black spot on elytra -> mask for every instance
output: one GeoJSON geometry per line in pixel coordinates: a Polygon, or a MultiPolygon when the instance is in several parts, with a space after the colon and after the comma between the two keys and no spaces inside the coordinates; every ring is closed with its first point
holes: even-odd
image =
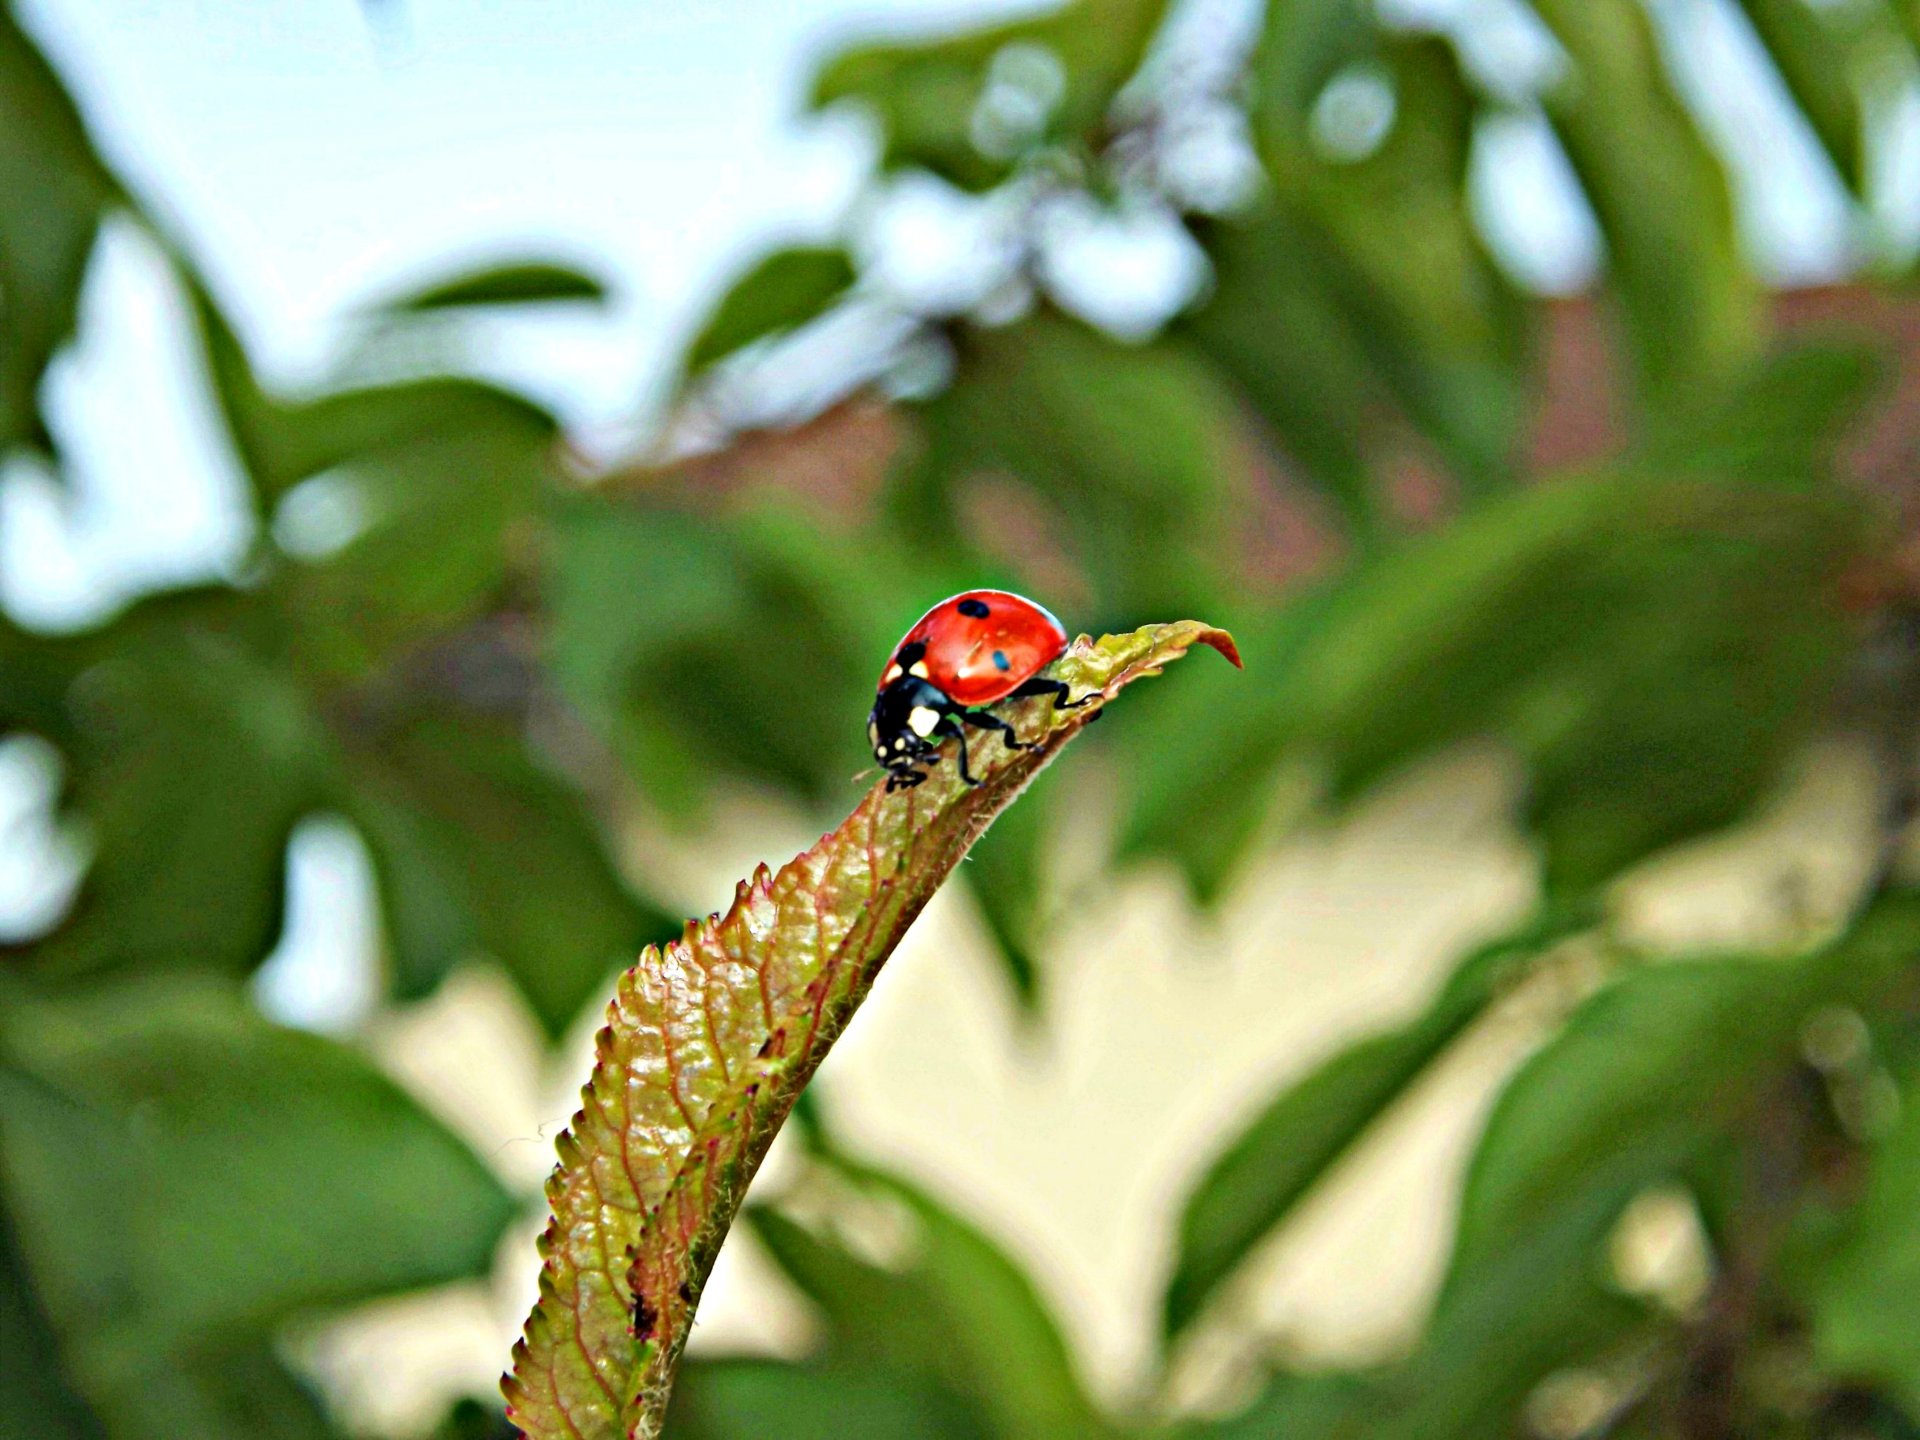
{"type": "Polygon", "coordinates": [[[633,1323],[636,1338],[642,1340],[650,1339],[659,1314],[656,1309],[643,1294],[636,1294],[633,1306],[633,1323]]]}
{"type": "Polygon", "coordinates": [[[894,662],[905,669],[925,658],[926,646],[920,642],[913,642],[900,647],[894,658],[894,662]]]}
{"type": "Polygon", "coordinates": [[[960,614],[977,619],[987,618],[991,613],[990,607],[983,601],[975,598],[968,598],[960,601],[956,608],[960,614]]]}
{"type": "Polygon", "coordinates": [[[997,668],[1003,672],[1011,670],[1011,663],[1004,651],[996,649],[992,654],[992,661],[997,668]]]}

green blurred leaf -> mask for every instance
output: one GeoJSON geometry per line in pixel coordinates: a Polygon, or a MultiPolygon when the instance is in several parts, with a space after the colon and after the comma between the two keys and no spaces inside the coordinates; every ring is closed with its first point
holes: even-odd
{"type": "MultiPolygon", "coordinates": [[[[1474,738],[1505,738],[1531,765],[1528,814],[1548,845],[1548,879],[1557,893],[1579,894],[1655,848],[1734,819],[1766,791],[1786,758],[1816,724],[1859,635],[1843,608],[1839,578],[1872,540],[1861,507],[1844,493],[1805,485],[1806,459],[1830,425],[1823,402],[1741,424],[1702,421],[1693,462],[1715,476],[1735,462],[1755,485],[1732,485],[1662,460],[1666,474],[1567,480],[1490,504],[1447,530],[1371,558],[1352,573],[1245,628],[1249,667],[1268,682],[1235,690],[1196,676],[1190,691],[1149,704],[1138,722],[1138,799],[1122,833],[1122,853],[1170,852],[1205,900],[1215,896],[1273,801],[1277,768],[1288,756],[1318,756],[1329,765],[1338,794],[1354,795],[1413,758],[1474,738]],[[1791,443],[1763,458],[1746,452],[1775,430],[1791,443]],[[1203,732],[1210,744],[1190,755],[1168,740],[1203,732]]],[[[1785,388],[1764,382],[1752,393],[1753,409],[1784,402],[1785,388]]]]}
{"type": "Polygon", "coordinates": [[[768,253],[733,284],[708,316],[688,348],[683,367],[691,375],[751,343],[815,320],[852,287],[857,277],[851,259],[840,247],[795,247],[768,253]]]}
{"type": "Polygon", "coordinates": [[[504,1413],[497,1405],[489,1406],[471,1398],[465,1398],[456,1402],[434,1431],[431,1440],[518,1440],[518,1431],[505,1417],[504,1413]]]}
{"type": "Polygon", "coordinates": [[[1655,848],[1734,818],[1759,796],[1817,719],[1854,639],[1835,582],[1866,539],[1859,505],[1841,493],[1627,478],[1563,482],[1504,501],[1372,568],[1354,583],[1297,661],[1288,680],[1299,696],[1293,738],[1330,759],[1342,788],[1357,789],[1408,758],[1477,735],[1505,736],[1531,764],[1530,811],[1548,846],[1548,880],[1557,889],[1576,894],[1655,848]]]}
{"type": "Polygon", "coordinates": [[[1726,394],[1700,408],[1676,407],[1665,430],[1649,448],[1647,464],[1652,470],[1742,477],[1774,483],[1812,485],[1834,474],[1837,458],[1854,433],[1866,404],[1883,386],[1889,371],[1888,357],[1876,347],[1839,339],[1778,345],[1744,373],[1726,394]]]}
{"type": "Polygon", "coordinates": [[[1002,956],[1014,998],[1029,1018],[1037,1017],[1042,995],[1040,947],[1046,920],[1046,852],[1057,808],[1051,801],[1059,785],[1058,775],[1051,771],[1042,774],[1023,798],[1022,804],[1007,811],[970,854],[965,879],[1002,956]]]}
{"type": "MultiPolygon", "coordinates": [[[[552,416],[522,397],[484,382],[461,377],[439,376],[297,398],[274,395],[262,385],[244,348],[215,299],[184,260],[175,260],[193,304],[205,358],[233,440],[254,487],[262,518],[270,518],[273,505],[299,482],[344,467],[364,467],[382,474],[424,470],[420,488],[438,487],[485,505],[487,497],[524,481],[530,458],[541,467],[558,433],[552,416]],[[489,471],[504,465],[504,477],[489,471]]],[[[374,518],[409,508],[405,479],[391,485],[395,495],[371,495],[374,518]]]]}
{"type": "Polygon", "coordinates": [[[17,1063],[119,1128],[125,1161],[137,1168],[139,1190],[90,1198],[91,1177],[74,1167],[58,1130],[26,1135],[10,1145],[9,1180],[41,1236],[69,1237],[105,1204],[132,1201],[116,1249],[148,1333],[121,1339],[188,1345],[239,1330],[257,1332],[296,1312],[483,1273],[515,1203],[468,1149],[355,1052],[331,1040],[271,1026],[246,1007],[229,986],[205,977],[171,977],[108,986],[62,1000],[10,1005],[0,1040],[17,1063]]]}
{"type": "MultiPolygon", "coordinates": [[[[553,515],[554,559],[546,568],[547,659],[561,692],[592,729],[611,746],[658,806],[670,814],[694,816],[705,797],[707,768],[701,762],[699,732],[714,733],[702,699],[712,691],[704,685],[687,696],[704,713],[677,726],[675,710],[659,713],[649,702],[656,693],[678,689],[686,674],[668,655],[684,646],[717,653],[713,669],[726,664],[727,634],[747,634],[748,587],[718,527],[672,511],[650,513],[589,497],[559,505],[553,515]],[[677,672],[672,683],[661,676],[664,668],[677,672]]],[[[742,657],[749,665],[762,656],[742,657]]],[[[725,744],[725,729],[714,736],[725,744]]]]}
{"type": "Polygon", "coordinates": [[[1898,23],[1916,49],[1920,49],[1920,0],[1890,0],[1890,6],[1898,23]]]}
{"type": "Polygon", "coordinates": [[[38,388],[49,362],[73,332],[87,267],[105,210],[118,199],[118,187],[93,149],[80,117],[58,78],[8,9],[0,9],[0,296],[0,455],[16,443],[51,448],[37,409],[38,388]]]}
{"type": "Polygon", "coordinates": [[[921,1379],[861,1364],[798,1365],[745,1359],[692,1362],[683,1367],[667,1419],[666,1440],[760,1440],[777,1435],[783,1440],[987,1440],[988,1435],[962,1401],[921,1379]]]}
{"type": "Polygon", "coordinates": [[[1622,1211],[1648,1185],[1681,1177],[1690,1158],[1720,1146],[1745,1126],[1764,1126],[1768,1079],[1796,1063],[1799,1029],[1812,1009],[1826,1003],[1871,1004],[1920,952],[1920,899],[1908,896],[1882,902],[1835,944],[1802,959],[1667,963],[1632,972],[1592,997],[1511,1080],[1496,1105],[1470,1168],[1452,1264],[1421,1345],[1407,1360],[1355,1380],[1311,1383],[1289,1376],[1220,1435],[1235,1440],[1271,1435],[1293,1440],[1471,1440],[1517,1432],[1523,1405],[1542,1377],[1570,1366],[1593,1363],[1663,1323],[1609,1281],[1607,1244],[1622,1211]]]}
{"type": "Polygon", "coordinates": [[[4,1206],[0,1204],[0,1334],[7,1341],[0,1349],[0,1435],[41,1436],[48,1440],[97,1440],[106,1434],[99,1421],[76,1392],[67,1375],[60,1343],[37,1292],[4,1206]]]}
{"type": "Polygon", "coordinates": [[[1573,1193],[1604,1192],[1624,1204],[1640,1187],[1680,1172],[1681,1161],[1746,1123],[1766,1123],[1755,1111],[1770,1094],[1765,1080],[1797,1063],[1799,1030],[1818,1005],[1849,1003],[1873,1006],[1889,981],[1920,956],[1920,899],[1909,895],[1881,901],[1840,939],[1802,959],[1663,963],[1628,974],[1584,1003],[1552,1041],[1521,1068],[1497,1102],[1469,1171],[1442,1310],[1477,1269],[1495,1265],[1533,1221],[1573,1193]]]}
{"type": "Polygon", "coordinates": [[[1566,1366],[1603,1355],[1649,1321],[1645,1308],[1600,1283],[1601,1268],[1595,1252],[1616,1221],[1624,1198],[1605,1187],[1576,1191],[1535,1214],[1498,1255],[1453,1286],[1437,1309],[1422,1347],[1392,1376],[1388,1398],[1369,1412],[1365,1433],[1380,1440],[1474,1440],[1487,1435],[1515,1433],[1523,1406],[1541,1378],[1566,1366]]]}
{"type": "Polygon", "coordinates": [[[534,1439],[604,1440],[658,1434],[678,1357],[717,1251],[774,1132],[906,929],[991,820],[1122,689],[1204,643],[1237,661],[1229,636],[1187,620],[1070,644],[1052,670],[1087,706],[1059,713],[1046,698],[1007,702],[1005,716],[1026,738],[1017,752],[988,740],[973,747],[974,786],[945,763],[904,791],[877,783],[843,824],[772,875],[764,866],[737,887],[734,903],[659,952],[650,950],[619,981],[580,1110],[558,1142],[560,1164],[546,1186],[553,1217],[542,1238],[541,1298],[530,1315],[506,1386],[512,1418],[534,1439]]]}
{"type": "MultiPolygon", "coordinates": [[[[1253,117],[1261,151],[1275,182],[1276,202],[1306,241],[1306,273],[1328,289],[1349,335],[1409,421],[1430,440],[1453,475],[1469,490],[1491,489],[1508,479],[1522,415],[1527,316],[1519,297],[1483,246],[1468,207],[1468,173],[1475,121],[1481,107],[1450,44],[1437,36],[1374,35],[1369,69],[1392,91],[1393,108],[1387,132],[1372,149],[1355,158],[1329,157],[1323,143],[1306,135],[1291,100],[1262,98],[1253,117]]],[[[1346,406],[1366,397],[1363,390],[1347,390],[1346,406]]]]}
{"type": "Polygon", "coordinates": [[[1790,93],[1844,183],[1858,199],[1867,199],[1869,117],[1854,61],[1861,16],[1877,11],[1877,19],[1891,21],[1889,12],[1877,4],[1845,7],[1853,13],[1842,16],[1839,7],[1809,4],[1807,0],[1737,0],[1790,93]]]}
{"type": "Polygon", "coordinates": [[[1607,246],[1610,275],[1636,362],[1641,403],[1656,423],[1665,407],[1691,400],[1734,375],[1754,353],[1760,337],[1760,289],[1744,263],[1726,175],[1671,86],[1645,11],[1636,0],[1532,0],[1532,4],[1569,55],[1573,70],[1546,98],[1547,114],[1599,219],[1607,246]]]}
{"type": "Polygon", "coordinates": [[[608,297],[607,287],[598,279],[574,268],[543,261],[523,261],[490,266],[444,279],[382,304],[381,309],[400,312],[531,304],[579,302],[603,303],[608,297]]]}
{"type": "Polygon", "coordinates": [[[862,1260],[842,1244],[799,1227],[774,1210],[746,1211],[757,1238],[827,1319],[830,1352],[851,1362],[927,1376],[976,1404],[991,1433],[1003,1440],[1064,1440],[1113,1434],[1079,1387],[1065,1342],[1027,1277],[982,1233],[904,1181],[841,1161],[835,1167],[872,1201],[877,1196],[903,1209],[910,1236],[901,1268],[887,1269],[862,1260]]]}
{"type": "Polygon", "coordinates": [[[1890,1386],[1908,1406],[1920,1408],[1920,1312],[1913,1301],[1920,1288],[1920,1166],[1920,1072],[1909,1070],[1899,1082],[1899,1124],[1874,1147],[1862,1199],[1848,1219],[1844,1237],[1809,1285],[1814,1346],[1822,1363],[1838,1376],[1890,1386]]]}
{"type": "Polygon", "coordinates": [[[409,714],[374,746],[357,750],[349,758],[350,809],[373,852],[396,994],[409,999],[429,992],[457,962],[480,950],[502,963],[551,1035],[560,1035],[646,944],[680,928],[636,901],[619,876],[580,796],[533,762],[518,734],[468,714],[409,714]]]}
{"type": "Polygon", "coordinates": [[[562,510],[557,520],[558,553],[548,572],[552,666],[564,692],[664,811],[692,819],[717,775],[745,775],[820,802],[839,803],[853,777],[873,764],[860,727],[885,650],[916,611],[895,597],[872,538],[830,528],[789,504],[746,506],[721,519],[621,506],[590,497],[562,510]]]}
{"type": "Polygon", "coordinates": [[[1352,316],[1340,305],[1334,277],[1326,272],[1327,258],[1281,208],[1268,204],[1246,218],[1199,224],[1197,234],[1213,263],[1214,287],[1206,302],[1177,322],[1178,332],[1233,378],[1305,478],[1337,507],[1350,533],[1365,538],[1379,524],[1365,448],[1376,410],[1387,402],[1364,337],[1356,333],[1352,316]]]}
{"type": "Polygon", "coordinates": [[[555,431],[550,418],[506,395],[447,381],[450,391],[366,392],[365,401],[375,413],[393,405],[397,417],[417,402],[421,407],[421,430],[371,442],[377,447],[345,457],[343,468],[307,483],[332,486],[360,521],[357,531],[336,551],[285,567],[274,579],[275,600],[292,619],[304,647],[303,661],[314,672],[359,678],[395,657],[484,614],[510,580],[531,567],[541,507],[549,491],[555,431]]]}
{"type": "Polygon", "coordinates": [[[32,961],[44,973],[70,974],[110,966],[137,968],[210,967],[243,974],[264,958],[281,933],[286,842],[297,820],[324,804],[329,792],[328,741],[308,703],[281,672],[255,658],[239,601],[213,594],[192,614],[182,605],[132,617],[89,642],[98,657],[70,689],[70,801],[90,832],[93,856],[71,917],[34,949],[32,961]]]}
{"type": "Polygon", "coordinates": [[[225,1347],[211,1353],[167,1359],[141,1371],[129,1372],[114,1399],[113,1434],[126,1440],[347,1440],[346,1433],[333,1427],[312,1387],[291,1372],[264,1339],[225,1347]]]}
{"type": "Polygon", "coordinates": [[[1177,1256],[1163,1301],[1164,1332],[1175,1337],[1200,1311],[1209,1297],[1370,1127],[1483,1012],[1516,968],[1584,923],[1586,915],[1574,910],[1550,913],[1468,954],[1430,1006],[1409,1024],[1369,1037],[1338,1053],[1283,1090],[1220,1153],[1189,1196],[1181,1216],[1177,1256]]]}
{"type": "Polygon", "coordinates": [[[226,985],[205,977],[173,977],[102,987],[53,1002],[10,989],[0,1024],[0,1180],[47,1304],[63,1334],[73,1376],[115,1436],[300,1440],[331,1434],[314,1402],[269,1353],[268,1334],[289,1315],[485,1272],[515,1203],[469,1150],[355,1053],[331,1041],[267,1025],[226,985]]]}
{"type": "Polygon", "coordinates": [[[1163,16],[1166,0],[1074,0],[1050,15],[927,41],[871,44],[843,50],[826,63],[814,81],[811,102],[816,108],[851,99],[871,108],[882,126],[882,169],[924,168],[965,189],[982,191],[1006,177],[1023,156],[1044,144],[1095,145],[1115,95],[1138,66],[1163,16]],[[1026,53],[1036,62],[1018,68],[1039,73],[1030,77],[995,75],[995,59],[1026,53]],[[999,125],[992,91],[995,84],[1012,84],[1022,95],[999,125]]]}
{"type": "Polygon", "coordinates": [[[1058,540],[1093,583],[1097,615],[1121,616],[1205,607],[1235,589],[1233,499],[1246,479],[1235,406],[1213,371],[1196,356],[1172,344],[1125,345],[1057,314],[1041,313],[1005,330],[970,329],[957,337],[961,365],[953,386],[923,410],[929,444],[927,463],[892,496],[896,513],[915,526],[965,535],[958,502],[968,483],[986,476],[1017,481],[1048,518],[1059,522],[1058,540]]]}
{"type": "Polygon", "coordinates": [[[1364,1433],[1364,1416],[1377,1412],[1379,1400],[1368,1377],[1333,1371],[1314,1373],[1283,1373],[1270,1379],[1257,1399],[1240,1413],[1224,1420],[1195,1426],[1190,1433],[1197,1440],[1319,1440],[1323,1437],[1364,1433]]]}
{"type": "Polygon", "coordinates": [[[1254,682],[1237,692],[1204,669],[1187,685],[1148,695],[1124,733],[1133,779],[1131,809],[1124,821],[1117,851],[1129,859],[1165,853],[1179,865],[1200,904],[1216,904],[1274,806],[1279,766],[1302,699],[1292,680],[1302,656],[1321,643],[1321,632],[1341,619],[1342,583],[1313,586],[1235,632],[1254,682]],[[1182,743],[1204,735],[1204,745],[1182,743]]]}
{"type": "Polygon", "coordinates": [[[1432,1321],[1418,1349],[1403,1362],[1363,1376],[1283,1376],[1245,1413],[1223,1426],[1201,1432],[1210,1440],[1470,1440],[1524,1433],[1521,1407],[1543,1376],[1624,1342],[1646,1319],[1644,1310],[1594,1283],[1593,1247],[1618,1214],[1612,1195],[1582,1193],[1540,1216],[1491,1266],[1479,1269],[1432,1321]]]}
{"type": "Polygon", "coordinates": [[[1430,1324],[1420,1346],[1405,1361],[1363,1374],[1282,1374],[1243,1414],[1197,1432],[1206,1440],[1474,1440],[1523,1433],[1522,1406],[1543,1376],[1624,1342],[1645,1319],[1645,1311],[1594,1284],[1593,1246],[1617,1214],[1611,1195],[1581,1194],[1545,1213],[1490,1266],[1477,1271],[1430,1324]]]}
{"type": "Polygon", "coordinates": [[[1346,66],[1373,57],[1379,42],[1379,24],[1366,0],[1277,0],[1264,6],[1264,22],[1249,65],[1255,91],[1255,127],[1267,145],[1291,148],[1306,141],[1314,108],[1329,82],[1346,66]]]}
{"type": "Polygon", "coordinates": [[[96,644],[88,637],[46,636],[25,631],[0,614],[0,734],[21,729],[64,744],[71,742],[74,720],[69,701],[73,681],[95,657],[96,644]]]}
{"type": "Polygon", "coordinates": [[[194,304],[205,359],[236,449],[252,482],[256,510],[280,543],[270,582],[271,601],[291,621],[303,670],[330,680],[363,678],[398,652],[477,615],[515,570],[529,564],[536,513],[550,491],[559,432],[553,416],[520,395],[474,379],[438,376],[298,398],[277,396],[262,386],[244,349],[212,297],[183,261],[176,261],[194,304]],[[303,500],[321,499],[340,533],[289,535],[303,500]]]}

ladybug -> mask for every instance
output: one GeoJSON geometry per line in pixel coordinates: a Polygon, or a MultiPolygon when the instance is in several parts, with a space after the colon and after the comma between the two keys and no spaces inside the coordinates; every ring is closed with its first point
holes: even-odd
{"type": "Polygon", "coordinates": [[[959,741],[957,760],[960,775],[969,786],[981,783],[969,772],[965,725],[1000,733],[1008,750],[1034,748],[1018,739],[1012,726],[985,708],[1003,699],[1050,695],[1057,709],[1076,708],[1098,698],[1096,693],[1071,702],[1069,685],[1038,673],[1065,651],[1068,636],[1058,620],[1039,604],[1010,592],[983,589],[964,592],[938,603],[911,627],[894,650],[880,678],[867,729],[874,754],[889,773],[889,791],[920,785],[936,761],[939,742],[947,737],[959,741]]]}

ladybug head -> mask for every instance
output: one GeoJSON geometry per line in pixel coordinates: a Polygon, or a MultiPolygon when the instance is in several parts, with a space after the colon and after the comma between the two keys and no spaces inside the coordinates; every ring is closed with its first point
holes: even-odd
{"type": "Polygon", "coordinates": [[[869,717],[868,731],[875,758],[880,764],[898,775],[934,753],[938,743],[932,738],[945,719],[955,708],[952,701],[928,680],[902,672],[880,689],[869,717]]]}

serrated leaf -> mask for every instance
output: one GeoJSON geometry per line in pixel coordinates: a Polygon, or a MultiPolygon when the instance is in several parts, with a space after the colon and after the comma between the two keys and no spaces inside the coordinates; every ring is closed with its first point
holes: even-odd
{"type": "Polygon", "coordinates": [[[749,344],[816,319],[853,286],[858,276],[848,255],[840,247],[794,247],[767,254],[732,284],[705,320],[687,350],[683,368],[692,375],[749,344]]]}
{"type": "Polygon", "coordinates": [[[1580,925],[1586,917],[1578,910],[1547,913],[1532,923],[1469,954],[1427,1010],[1407,1025],[1372,1036],[1342,1051],[1281,1092],[1221,1152],[1188,1199],[1181,1216],[1176,1261],[1163,1301],[1165,1333],[1176,1336],[1255,1246],[1287,1216],[1317,1181],[1487,1007],[1515,968],[1580,925]]]}
{"type": "Polygon", "coordinates": [[[619,982],[582,1108],[559,1144],[561,1160],[547,1189],[554,1215],[543,1240],[542,1289],[505,1384],[514,1420],[535,1440],[658,1435],[672,1376],[704,1280],[756,1167],[799,1092],[913,919],[994,816],[1123,687],[1203,643],[1238,659],[1226,634],[1192,621],[1071,644],[1051,672],[1097,702],[1057,714],[1045,699],[1009,705],[1006,712],[1032,746],[1014,753],[992,742],[975,750],[978,787],[966,788],[945,762],[919,787],[894,793],[877,784],[845,823],[774,875],[764,868],[738,888],[734,904],[662,951],[649,950],[619,982]]]}
{"type": "Polygon", "coordinates": [[[967,190],[985,190],[1005,177],[1023,155],[1044,144],[1093,144],[1118,90],[1137,68],[1165,13],[1165,0],[1074,0],[1051,15],[923,42],[879,43],[846,49],[829,60],[816,77],[810,101],[816,108],[851,99],[869,107],[880,121],[884,139],[880,164],[887,170],[922,167],[967,190]],[[989,153],[978,144],[975,115],[991,82],[994,61],[1015,46],[1043,52],[1059,67],[1059,92],[1043,115],[989,153]]]}
{"type": "Polygon", "coordinates": [[[463,308],[562,303],[603,303],[609,295],[602,281],[577,269],[549,262],[525,261],[490,266],[444,279],[381,304],[380,309],[397,312],[415,312],[463,308]]]}
{"type": "Polygon", "coordinates": [[[1098,1440],[1115,1432],[1086,1396],[1076,1377],[1066,1341],[1025,1274],[984,1234],[924,1192],[896,1177],[837,1158],[825,1162],[859,1194],[899,1206],[909,1234],[902,1245],[907,1257],[898,1267],[874,1265],[833,1240],[800,1227],[774,1210],[750,1209],[745,1215],[770,1256],[822,1312],[829,1329],[828,1352],[845,1361],[933,1377],[947,1390],[971,1401],[998,1440],[1098,1440]]]}

